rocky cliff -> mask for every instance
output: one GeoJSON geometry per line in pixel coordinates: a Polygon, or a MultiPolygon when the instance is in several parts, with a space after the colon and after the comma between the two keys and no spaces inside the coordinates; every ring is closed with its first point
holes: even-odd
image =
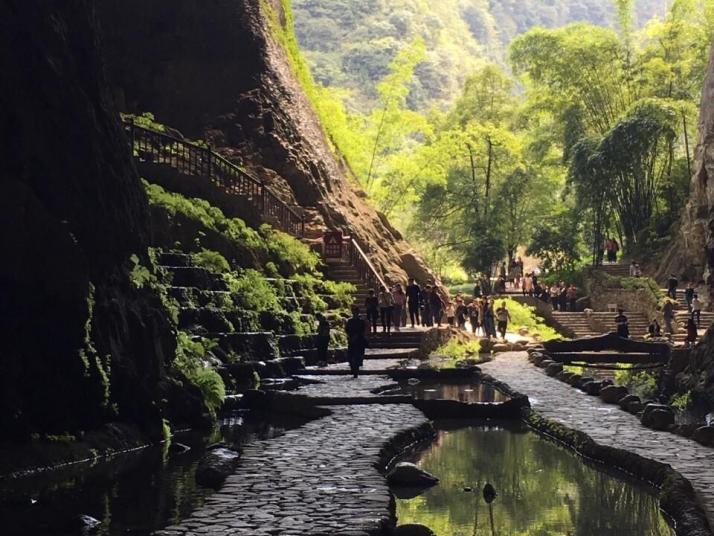
{"type": "Polygon", "coordinates": [[[160,437],[162,428],[160,383],[165,379],[164,364],[174,356],[175,338],[157,297],[131,283],[132,257],[146,259],[146,239],[148,235],[148,204],[107,91],[97,37],[97,24],[91,0],[63,0],[55,2],[12,0],[0,3],[0,128],[2,132],[0,150],[0,249],[3,259],[0,265],[0,427],[4,438],[28,438],[31,434],[73,432],[93,429],[110,420],[139,423],[148,434],[160,437]]]}
{"type": "Polygon", "coordinates": [[[147,3],[141,0],[105,0],[99,7],[104,29],[110,75],[118,100],[127,112],[153,112],[159,121],[177,128],[189,137],[206,139],[225,156],[249,168],[262,179],[275,186],[285,200],[300,205],[307,216],[310,234],[316,238],[324,229],[339,229],[355,237],[388,279],[403,281],[408,273],[422,280],[433,278],[423,262],[384,217],[370,206],[363,193],[354,187],[354,178],[330,145],[309,101],[291,69],[288,56],[273,35],[272,24],[288,24],[281,1],[241,0],[189,0],[179,3],[162,0],[147,3]]]}
{"type": "Polygon", "coordinates": [[[695,152],[690,199],[682,214],[680,227],[660,266],[657,279],[666,279],[669,273],[674,273],[690,281],[699,282],[699,297],[712,304],[714,295],[714,180],[714,140],[714,47],[710,54],[709,64],[701,99],[698,140],[695,152]]]}

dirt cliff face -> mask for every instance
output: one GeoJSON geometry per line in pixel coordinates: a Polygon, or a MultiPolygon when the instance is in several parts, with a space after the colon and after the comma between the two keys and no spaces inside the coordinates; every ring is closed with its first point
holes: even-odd
{"type": "Polygon", "coordinates": [[[0,126],[3,142],[0,146],[0,252],[0,338],[2,345],[0,364],[0,426],[4,437],[26,437],[32,433],[90,430],[113,418],[144,424],[147,431],[160,433],[161,425],[156,388],[175,343],[169,325],[154,298],[132,287],[129,276],[129,256],[146,252],[145,239],[148,234],[148,205],[114,110],[109,102],[98,45],[93,3],[88,0],[68,0],[44,3],[21,0],[0,3],[0,126]]]}
{"type": "Polygon", "coordinates": [[[698,141],[695,153],[690,199],[682,215],[679,230],[659,269],[658,279],[665,279],[671,272],[688,280],[700,283],[698,290],[700,297],[711,304],[714,303],[714,145],[714,47],[710,55],[709,64],[701,99],[698,141]]]}
{"type": "MultiPolygon", "coordinates": [[[[316,237],[324,228],[339,229],[355,237],[388,279],[403,281],[408,273],[423,281],[433,277],[423,262],[384,217],[371,207],[354,184],[354,179],[342,161],[332,150],[309,102],[292,71],[286,53],[271,35],[268,10],[260,0],[190,1],[177,4],[167,0],[148,3],[137,0],[108,0],[99,7],[104,26],[111,80],[126,111],[155,113],[159,121],[176,127],[189,137],[204,137],[225,156],[250,168],[265,181],[274,185],[284,200],[301,205],[307,214],[311,233],[316,237]]],[[[280,1],[270,3],[280,19],[284,20],[280,1]]]]}

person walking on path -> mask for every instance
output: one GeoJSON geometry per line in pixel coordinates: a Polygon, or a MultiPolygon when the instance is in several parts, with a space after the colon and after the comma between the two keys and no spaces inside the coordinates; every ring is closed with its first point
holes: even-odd
{"type": "Polygon", "coordinates": [[[453,327],[454,326],[455,314],[455,307],[453,303],[454,302],[448,301],[445,308],[445,313],[448,325],[453,327]]]}
{"type": "Polygon", "coordinates": [[[455,299],[455,305],[456,325],[461,329],[465,329],[466,319],[466,308],[465,304],[464,299],[460,293],[458,293],[455,299]]]}
{"type": "Polygon", "coordinates": [[[672,300],[667,299],[664,304],[663,309],[663,314],[665,325],[665,334],[673,334],[674,307],[672,300]]]}
{"type": "Polygon", "coordinates": [[[379,311],[379,303],[374,291],[370,289],[368,295],[368,296],[365,300],[366,320],[372,329],[372,333],[376,334],[377,330],[379,311]]]}
{"type": "Polygon", "coordinates": [[[478,300],[474,300],[468,305],[467,310],[472,332],[475,336],[480,328],[480,310],[478,300]]]}
{"type": "Polygon", "coordinates": [[[677,300],[677,290],[679,283],[678,279],[675,274],[671,274],[668,280],[668,289],[667,296],[674,300],[677,300]]]}
{"type": "Polygon", "coordinates": [[[568,289],[567,285],[561,281],[559,291],[559,308],[561,312],[567,312],[567,303],[568,299],[567,295],[568,289]]]}
{"type": "Polygon", "coordinates": [[[354,307],[352,311],[352,316],[346,323],[345,329],[348,340],[348,344],[347,355],[349,364],[354,378],[358,377],[360,368],[363,364],[364,356],[367,345],[367,340],[365,334],[369,331],[369,327],[368,323],[361,319],[359,315],[359,308],[354,307]]]}
{"type": "Polygon", "coordinates": [[[406,292],[409,316],[412,328],[420,324],[420,307],[421,289],[412,277],[407,287],[406,288],[406,292]]]}
{"type": "Polygon", "coordinates": [[[394,286],[393,297],[394,307],[392,317],[395,329],[397,332],[401,331],[402,319],[402,315],[406,302],[407,298],[400,284],[394,286]]]}
{"type": "Polygon", "coordinates": [[[483,327],[486,337],[496,337],[495,323],[493,307],[491,303],[488,299],[485,298],[483,308],[484,306],[483,319],[483,327]]]}
{"type": "Polygon", "coordinates": [[[550,289],[550,298],[552,306],[554,311],[558,311],[559,307],[559,297],[560,291],[557,285],[554,283],[550,289]]]}
{"type": "Polygon", "coordinates": [[[691,308],[691,318],[696,320],[696,327],[700,327],[701,322],[701,318],[702,304],[698,298],[698,295],[695,294],[692,301],[691,308]]]}
{"type": "Polygon", "coordinates": [[[617,330],[617,336],[624,338],[629,338],[629,319],[624,314],[624,309],[618,309],[618,314],[615,318],[615,322],[617,330]]]}
{"type": "Polygon", "coordinates": [[[529,273],[524,277],[523,282],[523,296],[533,296],[534,288],[534,280],[533,275],[529,273]]]}
{"type": "Polygon", "coordinates": [[[431,290],[429,298],[429,302],[431,313],[433,317],[433,320],[437,327],[441,327],[443,310],[444,310],[444,303],[439,293],[438,289],[435,285],[431,290]]]}
{"type": "Polygon", "coordinates": [[[394,308],[394,299],[392,294],[385,286],[378,295],[378,299],[381,322],[383,330],[383,333],[391,334],[392,320],[392,316],[394,308]]]}
{"type": "Polygon", "coordinates": [[[692,311],[692,303],[694,298],[695,292],[694,284],[693,283],[689,283],[685,291],[685,299],[687,303],[688,308],[688,312],[691,313],[692,311]]]}
{"type": "Polygon", "coordinates": [[[421,316],[422,320],[422,325],[426,327],[431,327],[433,324],[433,320],[430,303],[431,299],[431,286],[427,285],[424,290],[421,294],[422,314],[421,316]]]}
{"type": "Polygon", "coordinates": [[[661,327],[657,319],[653,318],[648,328],[649,336],[651,338],[660,338],[662,335],[661,327]]]}
{"type": "Polygon", "coordinates": [[[499,307],[496,312],[496,316],[498,324],[498,331],[501,335],[502,339],[506,340],[506,335],[508,324],[511,320],[510,312],[507,308],[505,300],[503,301],[499,307]]]}
{"type": "Polygon", "coordinates": [[[567,298],[570,308],[570,312],[576,312],[577,308],[577,287],[571,284],[567,291],[567,298]]]}
{"type": "Polygon", "coordinates": [[[321,366],[326,366],[329,358],[327,357],[330,338],[330,333],[331,329],[328,321],[323,314],[319,313],[315,316],[318,322],[317,331],[317,342],[316,340],[318,359],[318,364],[321,366]]]}
{"type": "Polygon", "coordinates": [[[514,290],[518,290],[521,286],[522,270],[522,265],[519,261],[515,261],[513,269],[513,286],[514,290]]]}

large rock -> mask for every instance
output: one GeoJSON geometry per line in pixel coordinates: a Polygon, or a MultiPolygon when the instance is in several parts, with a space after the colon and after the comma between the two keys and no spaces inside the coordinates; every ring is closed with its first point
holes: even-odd
{"type": "Polygon", "coordinates": [[[667,430],[669,427],[674,425],[675,419],[674,412],[669,406],[661,404],[650,403],[645,406],[641,421],[644,426],[657,430],[667,430]]]}
{"type": "Polygon", "coordinates": [[[621,399],[628,395],[628,391],[627,387],[610,385],[602,388],[600,391],[599,395],[602,401],[609,404],[618,404],[621,399]]]}
{"type": "MultiPolygon", "coordinates": [[[[357,240],[372,262],[387,279],[404,283],[408,273],[422,282],[438,279],[384,215],[377,211],[353,185],[355,181],[349,168],[333,150],[307,96],[293,73],[288,55],[274,39],[274,23],[263,3],[256,0],[238,2],[189,3],[178,9],[170,2],[153,2],[150,7],[144,0],[104,0],[96,3],[105,31],[103,42],[107,52],[108,71],[127,110],[140,106],[142,110],[150,110],[165,123],[174,126],[191,138],[205,138],[218,151],[235,160],[269,183],[287,203],[307,207],[309,231],[318,232],[323,228],[340,229],[357,240]],[[176,28],[191,28],[179,35],[176,28]]],[[[221,207],[230,214],[250,218],[234,200],[226,199],[221,207]]],[[[279,25],[290,20],[279,2],[270,1],[279,25]]],[[[184,181],[184,188],[196,187],[189,181],[184,181]]]]}
{"type": "Polygon", "coordinates": [[[147,248],[149,233],[148,204],[104,76],[104,62],[99,49],[99,26],[95,14],[96,2],[78,0],[71,2],[13,2],[0,5],[0,73],[0,122],[4,141],[0,148],[0,247],[3,259],[0,263],[0,338],[3,342],[2,358],[0,424],[4,438],[26,439],[33,433],[61,433],[93,430],[119,415],[122,421],[137,423],[155,439],[162,438],[162,385],[166,380],[166,365],[174,359],[175,343],[171,323],[157,295],[132,283],[132,271],[137,261],[149,267],[147,248]]]}
{"type": "Polygon", "coordinates": [[[207,487],[216,488],[220,487],[227,477],[233,473],[239,461],[240,455],[237,451],[222,447],[218,447],[208,451],[200,461],[196,471],[196,482],[207,487]]]}
{"type": "Polygon", "coordinates": [[[698,442],[705,446],[714,447],[714,426],[704,426],[697,429],[693,434],[691,438],[698,442]]]}
{"type": "Polygon", "coordinates": [[[399,462],[387,475],[387,480],[391,486],[404,487],[412,487],[417,488],[422,487],[429,487],[438,483],[439,479],[433,475],[423,470],[414,464],[407,462],[399,462]]]}
{"type": "Polygon", "coordinates": [[[417,524],[408,524],[399,526],[392,532],[393,536],[436,536],[436,533],[427,527],[423,525],[417,524]]]}

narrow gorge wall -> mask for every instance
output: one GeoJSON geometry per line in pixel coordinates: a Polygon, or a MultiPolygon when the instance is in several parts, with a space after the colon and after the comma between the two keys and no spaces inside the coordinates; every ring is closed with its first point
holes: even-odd
{"type": "Polygon", "coordinates": [[[698,133],[698,142],[695,150],[690,199],[683,212],[678,233],[663,260],[657,275],[658,279],[666,279],[671,272],[690,281],[700,282],[699,295],[711,304],[714,304],[714,116],[714,48],[712,48],[704,87],[702,93],[698,133]]]}
{"type": "Polygon", "coordinates": [[[262,179],[275,186],[286,200],[299,204],[309,217],[310,227],[316,233],[323,228],[340,229],[356,237],[388,278],[403,280],[407,273],[423,280],[433,277],[423,262],[384,217],[370,206],[361,192],[353,187],[354,179],[340,158],[332,151],[317,117],[291,69],[286,53],[276,42],[271,33],[270,10],[285,24],[281,1],[247,0],[189,0],[179,3],[162,0],[148,3],[140,0],[105,0],[100,5],[111,78],[118,99],[126,111],[155,113],[159,121],[178,128],[189,137],[208,139],[215,148],[227,157],[250,168],[262,179]]]}
{"type": "Polygon", "coordinates": [[[0,426],[3,438],[26,438],[35,433],[57,433],[90,430],[111,419],[142,424],[146,432],[161,436],[160,384],[165,360],[172,358],[175,344],[169,325],[155,298],[134,288],[129,280],[131,254],[145,255],[148,230],[148,205],[107,91],[98,44],[93,4],[90,0],[63,0],[55,2],[11,1],[0,2],[0,222],[2,226],[0,276],[0,426]]]}

